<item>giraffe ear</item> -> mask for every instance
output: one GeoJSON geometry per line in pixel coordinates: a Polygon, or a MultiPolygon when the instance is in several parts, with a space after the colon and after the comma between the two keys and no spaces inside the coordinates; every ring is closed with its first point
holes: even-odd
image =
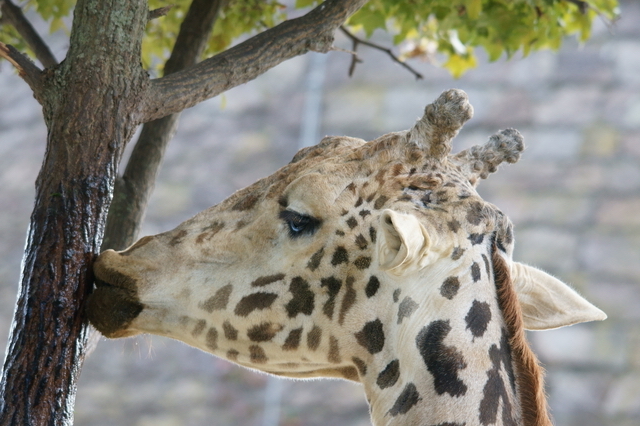
{"type": "Polygon", "coordinates": [[[425,255],[430,246],[430,239],[425,229],[420,223],[416,217],[410,214],[396,212],[388,209],[382,212],[380,219],[380,234],[378,244],[378,250],[379,262],[381,269],[400,275],[412,269],[420,269],[420,261],[425,255]]]}
{"type": "Polygon", "coordinates": [[[514,261],[511,268],[512,278],[522,309],[525,330],[546,330],[591,321],[599,321],[608,318],[605,313],[593,305],[564,283],[552,276],[536,268],[514,261]]]}

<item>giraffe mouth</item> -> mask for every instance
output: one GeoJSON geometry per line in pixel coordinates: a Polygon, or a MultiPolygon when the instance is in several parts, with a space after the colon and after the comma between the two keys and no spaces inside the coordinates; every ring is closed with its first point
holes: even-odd
{"type": "Polygon", "coordinates": [[[96,265],[94,267],[96,287],[88,299],[86,310],[87,316],[91,324],[106,337],[111,338],[125,337],[137,334],[139,332],[129,329],[130,324],[140,313],[144,307],[137,296],[135,281],[113,270],[96,265]]]}

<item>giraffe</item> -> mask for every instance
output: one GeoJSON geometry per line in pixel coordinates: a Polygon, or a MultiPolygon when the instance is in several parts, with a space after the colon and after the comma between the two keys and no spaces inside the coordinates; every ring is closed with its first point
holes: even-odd
{"type": "Polygon", "coordinates": [[[410,130],[386,134],[370,142],[350,137],[325,137],[318,145],[300,150],[288,165],[165,233],[143,237],[125,251],[104,251],[94,263],[96,288],[86,303],[89,321],[104,335],[114,339],[146,332],[174,338],[245,367],[289,378],[331,377],[362,383],[374,425],[454,426],[489,425],[550,425],[541,369],[525,338],[524,329],[543,330],[594,320],[604,320],[606,315],[561,281],[540,270],[513,260],[513,225],[498,208],[480,198],[474,187],[504,162],[515,163],[524,147],[522,136],[512,128],[493,134],[487,143],[451,155],[451,140],[474,112],[464,91],[454,89],[442,92],[410,130]]]}

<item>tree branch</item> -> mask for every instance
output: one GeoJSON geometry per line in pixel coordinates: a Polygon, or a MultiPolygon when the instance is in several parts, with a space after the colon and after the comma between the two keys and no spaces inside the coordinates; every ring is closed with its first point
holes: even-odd
{"type": "Polygon", "coordinates": [[[10,62],[17,70],[20,77],[29,85],[33,92],[36,99],[42,104],[42,93],[44,86],[42,76],[42,71],[26,56],[19,52],[12,46],[0,42],[0,58],[4,58],[10,62]]]}
{"type": "Polygon", "coordinates": [[[0,8],[3,18],[3,23],[9,23],[15,28],[34,53],[36,57],[42,64],[46,68],[52,68],[58,64],[56,59],[46,44],[23,14],[22,9],[14,4],[9,0],[0,0],[0,8]]]}
{"type": "Polygon", "coordinates": [[[165,16],[175,5],[172,4],[167,6],[155,9],[149,11],[147,19],[150,20],[156,19],[160,17],[165,16]]]}
{"type": "MultiPolygon", "coordinates": [[[[102,251],[109,248],[119,250],[126,248],[133,243],[139,232],[144,215],[166,147],[176,131],[179,117],[178,113],[145,123],[130,157],[122,177],[116,179],[113,200],[108,215],[102,247],[102,251]]],[[[212,30],[223,0],[193,0],[189,9],[182,23],[172,52],[164,67],[164,75],[170,74],[195,64],[202,54],[212,30]]]]}
{"type": "Polygon", "coordinates": [[[138,118],[141,123],[183,110],[241,84],[248,82],[287,59],[312,51],[325,53],[332,49],[334,31],[352,14],[365,4],[368,0],[327,0],[302,17],[286,21],[186,70],[152,81],[138,118]]]}
{"type": "Polygon", "coordinates": [[[359,38],[347,30],[344,26],[340,26],[341,31],[352,41],[352,61],[349,70],[349,76],[352,76],[357,63],[362,62],[357,55],[357,48],[359,44],[361,44],[381,51],[387,53],[391,58],[395,62],[406,68],[408,70],[418,79],[423,79],[423,75],[418,72],[412,67],[405,62],[401,60],[393,53],[391,49],[384,47],[372,42],[359,38]]]}

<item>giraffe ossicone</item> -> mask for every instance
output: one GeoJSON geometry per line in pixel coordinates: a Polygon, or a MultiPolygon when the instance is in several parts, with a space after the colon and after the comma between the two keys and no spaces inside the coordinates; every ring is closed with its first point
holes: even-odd
{"type": "Polygon", "coordinates": [[[607,318],[605,314],[557,279],[537,269],[512,260],[513,226],[501,211],[480,197],[474,187],[504,162],[516,162],[525,146],[519,132],[509,128],[490,137],[488,143],[451,155],[451,140],[474,112],[462,90],[448,90],[428,107],[411,130],[387,134],[371,142],[349,137],[326,137],[316,146],[301,150],[288,165],[165,233],[143,238],[122,252],[104,251],[94,263],[96,287],[88,302],[87,314],[92,324],[107,337],[114,338],[146,333],[168,336],[249,368],[291,378],[338,377],[363,383],[374,425],[550,425],[541,372],[524,336],[524,328],[540,330],[607,318]]]}

